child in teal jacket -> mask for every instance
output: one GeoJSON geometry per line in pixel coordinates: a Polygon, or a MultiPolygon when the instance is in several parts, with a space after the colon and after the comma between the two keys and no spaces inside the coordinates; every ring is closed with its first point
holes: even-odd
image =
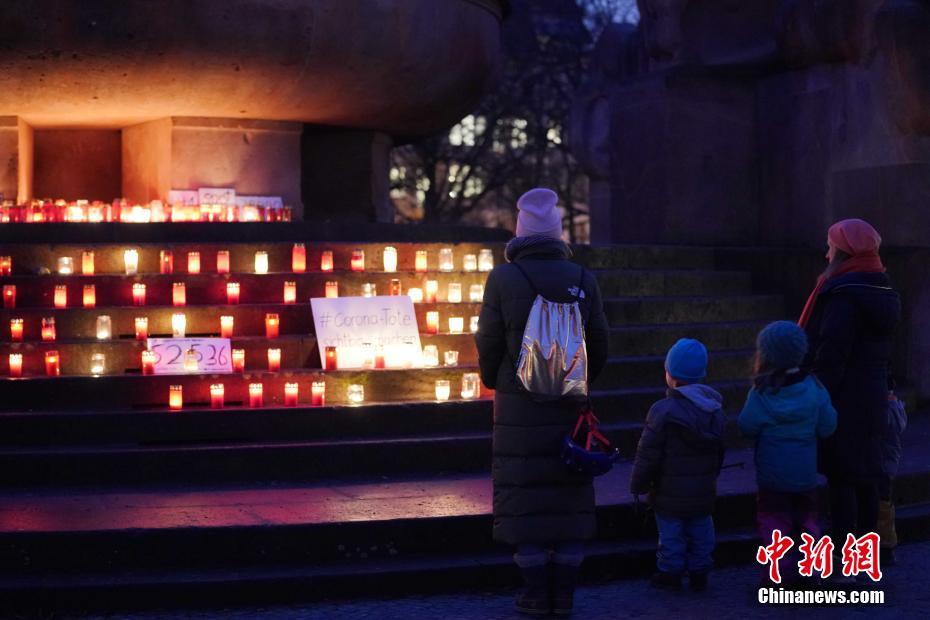
{"type": "MultiPolygon", "coordinates": [[[[779,321],[769,325],[758,334],[754,385],[738,418],[739,430],[747,437],[755,439],[755,460],[758,490],[757,520],[762,545],[771,544],[774,529],[795,538],[795,547],[800,544],[800,534],[805,532],[816,538],[820,536],[816,496],[817,478],[817,438],[829,437],[835,430],[837,415],[827,391],[814,376],[800,370],[799,366],[807,352],[808,344],[804,331],[795,324],[787,321],[779,321]]],[[[783,577],[792,577],[789,573],[782,571],[783,577]]]]}

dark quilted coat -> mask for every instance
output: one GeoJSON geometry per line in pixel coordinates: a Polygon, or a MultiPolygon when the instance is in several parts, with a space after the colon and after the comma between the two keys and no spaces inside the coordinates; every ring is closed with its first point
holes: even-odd
{"type": "MultiPolygon", "coordinates": [[[[493,534],[496,540],[514,545],[526,542],[542,543],[589,539],[595,535],[595,501],[592,478],[570,473],[559,459],[562,438],[577,419],[578,406],[555,403],[537,403],[518,387],[514,362],[518,357],[524,329],[536,292],[513,264],[498,265],[488,276],[476,339],[482,382],[495,390],[492,462],[494,523],[493,534]]],[[[581,283],[585,294],[580,303],[585,332],[589,364],[589,382],[605,367],[608,349],[608,330],[599,289],[594,275],[586,271],[582,281],[580,267],[568,260],[569,250],[563,242],[538,240],[522,247],[508,246],[508,258],[519,262],[544,297],[555,302],[575,301],[568,289],[581,283]]]]}
{"type": "Polygon", "coordinates": [[[726,421],[720,394],[706,385],[695,384],[668,390],[668,397],[654,404],[650,410],[638,445],[631,476],[631,492],[635,495],[649,494],[657,515],[676,518],[689,518],[711,515],[716,495],[716,482],[724,457],[724,436],[726,421]]]}
{"type": "Polygon", "coordinates": [[[821,441],[819,452],[820,470],[829,477],[850,480],[879,477],[882,473],[882,441],[887,420],[886,415],[889,371],[894,331],[900,319],[901,303],[887,276],[882,273],[850,273],[829,281],[821,291],[806,329],[810,343],[810,351],[806,363],[828,390],[837,413],[837,429],[831,437],[821,441]]]}

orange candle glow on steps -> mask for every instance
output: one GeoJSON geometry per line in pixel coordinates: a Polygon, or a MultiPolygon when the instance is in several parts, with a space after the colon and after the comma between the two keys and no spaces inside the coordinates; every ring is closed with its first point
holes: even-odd
{"type": "Polygon", "coordinates": [[[183,406],[183,385],[171,385],[169,388],[169,409],[173,411],[180,411],[183,406]]]}
{"type": "Polygon", "coordinates": [[[306,271],[306,248],[304,244],[300,243],[293,244],[292,253],[292,271],[296,273],[302,273],[306,271]]]}
{"type": "Polygon", "coordinates": [[[141,354],[141,359],[142,375],[153,375],[155,370],[156,356],[155,352],[148,350],[144,350],[141,354]]]}
{"type": "Polygon", "coordinates": [[[94,275],[95,271],[95,256],[93,251],[83,251],[82,254],[82,275],[94,275]]]}
{"type": "Polygon", "coordinates": [[[3,285],[3,302],[4,308],[12,309],[16,307],[16,285],[3,285]]]}
{"type": "Polygon", "coordinates": [[[8,276],[12,274],[12,256],[0,256],[0,276],[8,276]]]}
{"type": "Polygon", "coordinates": [[[10,320],[11,341],[16,342],[20,342],[23,340],[24,322],[23,318],[15,318],[10,320]]]}
{"type": "Polygon", "coordinates": [[[325,349],[325,370],[331,371],[335,371],[338,367],[337,348],[334,346],[326,346],[325,349]]]}
{"type": "Polygon", "coordinates": [[[426,314],[426,333],[433,334],[437,334],[439,331],[439,311],[428,311],[426,314]]]}
{"type": "Polygon", "coordinates": [[[224,399],[225,391],[224,384],[210,384],[210,399],[212,409],[220,409],[224,407],[224,399]]]}
{"type": "Polygon", "coordinates": [[[314,381],[311,385],[311,406],[317,407],[321,407],[325,405],[325,382],[321,381],[314,381]]]}
{"type": "Polygon", "coordinates": [[[422,273],[428,271],[428,254],[426,250],[417,250],[415,254],[415,271],[422,273]]]}
{"type": "Polygon", "coordinates": [[[172,286],[172,302],[175,307],[186,306],[186,286],[184,282],[175,282],[172,286]]]}
{"type": "Polygon", "coordinates": [[[355,249],[352,253],[350,263],[351,270],[354,272],[360,272],[365,271],[365,254],[364,250],[360,249],[355,249]]]}
{"type": "Polygon", "coordinates": [[[221,274],[225,274],[229,273],[230,269],[230,255],[229,251],[225,250],[217,251],[216,259],[217,273],[221,274]]]}
{"type": "Polygon", "coordinates": [[[18,353],[11,353],[8,358],[9,360],[9,376],[12,377],[17,378],[22,376],[22,367],[23,361],[22,354],[18,353]]]}
{"type": "Polygon", "coordinates": [[[148,338],[148,321],[147,317],[134,317],[135,339],[142,342],[148,338]]]}
{"type": "Polygon", "coordinates": [[[233,349],[231,357],[232,357],[232,362],[233,372],[241,373],[244,372],[245,366],[245,349],[233,349]]]}
{"type": "Polygon", "coordinates": [[[295,407],[298,405],[299,389],[298,383],[287,382],[289,383],[285,383],[285,398],[284,403],[286,407],[295,407]]]}
{"type": "Polygon", "coordinates": [[[90,308],[95,307],[96,303],[95,285],[92,284],[88,285],[83,285],[83,293],[82,298],[84,308],[90,308]]]}
{"type": "Polygon", "coordinates": [[[283,304],[292,304],[296,303],[297,289],[296,282],[289,281],[284,283],[283,300],[283,304]]]}
{"type": "Polygon", "coordinates": [[[249,397],[249,404],[250,408],[259,408],[263,407],[263,383],[250,383],[248,387],[249,397]]]}
{"type": "Polygon", "coordinates": [[[57,308],[65,308],[67,305],[67,285],[56,285],[54,289],[54,306],[57,308]]]}
{"type": "Polygon", "coordinates": [[[44,341],[55,341],[56,337],[56,326],[54,317],[47,317],[41,319],[41,339],[44,341]]]}
{"type": "Polygon", "coordinates": [[[324,272],[332,272],[334,268],[334,259],[332,251],[327,250],[322,252],[321,259],[320,270],[324,272]]]}
{"type": "Polygon", "coordinates": [[[233,334],[234,322],[234,317],[230,315],[224,315],[220,317],[220,326],[221,338],[232,338],[233,334]]]}
{"type": "Polygon", "coordinates": [[[187,269],[189,274],[199,274],[201,269],[200,253],[196,251],[188,252],[188,265],[187,269]]]}
{"type": "Polygon", "coordinates": [[[271,372],[279,372],[281,365],[281,348],[267,348],[268,370],[271,372]]]}
{"type": "Polygon", "coordinates": [[[164,250],[160,252],[160,262],[159,262],[161,274],[173,274],[173,252],[169,250],[164,250]]]}
{"type": "Polygon", "coordinates": [[[271,339],[278,338],[280,323],[279,315],[275,313],[268,313],[265,318],[266,338],[271,339]]]}
{"type": "Polygon", "coordinates": [[[240,284],[237,282],[230,282],[226,284],[227,300],[227,304],[232,305],[238,304],[240,300],[240,284]]]}
{"type": "Polygon", "coordinates": [[[46,376],[60,376],[60,360],[58,351],[53,350],[45,352],[45,360],[46,376]]]}
{"type": "Polygon", "coordinates": [[[424,295],[426,303],[436,303],[438,299],[438,294],[439,284],[437,280],[427,280],[426,282],[424,295]]]}
{"type": "Polygon", "coordinates": [[[325,284],[325,298],[338,298],[339,294],[338,290],[339,286],[337,281],[327,281],[325,284]]]}
{"type": "Polygon", "coordinates": [[[146,302],[146,285],[142,283],[134,283],[132,286],[132,292],[133,302],[135,306],[144,306],[146,302]]]}

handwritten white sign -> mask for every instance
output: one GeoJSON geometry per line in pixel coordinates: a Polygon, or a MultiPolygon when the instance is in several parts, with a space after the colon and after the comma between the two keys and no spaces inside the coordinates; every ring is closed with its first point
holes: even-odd
{"type": "Polygon", "coordinates": [[[190,206],[195,206],[199,204],[199,192],[195,190],[170,190],[168,196],[168,203],[173,205],[176,204],[180,204],[190,206]]]}
{"type": "Polygon", "coordinates": [[[396,296],[321,298],[311,298],[311,306],[322,364],[325,368],[325,347],[337,346],[338,365],[340,369],[363,368],[371,351],[382,354],[387,368],[421,367],[421,350],[416,315],[412,301],[409,296],[396,296]]]}
{"type": "Polygon", "coordinates": [[[229,205],[231,206],[236,204],[236,193],[234,189],[230,188],[208,188],[198,188],[199,204],[204,205],[229,205]]]}
{"type": "Polygon", "coordinates": [[[278,196],[249,196],[237,195],[235,198],[235,204],[240,207],[245,206],[252,206],[263,207],[269,209],[277,209],[279,210],[284,208],[282,197],[278,196]]]}
{"type": "Polygon", "coordinates": [[[155,374],[207,374],[232,373],[232,364],[230,346],[230,339],[222,338],[149,338],[147,342],[148,348],[155,353],[156,357],[154,369],[155,374]],[[196,373],[185,371],[184,365],[185,358],[189,350],[193,350],[198,360],[198,368],[196,373]]]}

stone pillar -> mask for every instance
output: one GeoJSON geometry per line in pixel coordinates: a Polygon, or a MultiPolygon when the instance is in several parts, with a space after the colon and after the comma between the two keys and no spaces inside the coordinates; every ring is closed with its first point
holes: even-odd
{"type": "Polygon", "coordinates": [[[12,200],[20,203],[31,199],[33,183],[33,128],[17,116],[2,116],[0,120],[0,196],[4,200],[12,200]]]}
{"type": "Polygon", "coordinates": [[[389,136],[376,131],[305,125],[302,143],[302,195],[307,219],[316,219],[322,221],[394,222],[394,209],[389,196],[389,156],[393,143],[389,136]]]}
{"type": "Polygon", "coordinates": [[[200,187],[232,187],[240,195],[282,196],[284,204],[292,207],[295,219],[302,219],[303,211],[300,195],[300,142],[301,124],[288,122],[190,117],[171,117],[123,128],[123,195],[130,200],[141,201],[166,198],[170,189],[196,189],[200,187]]]}

